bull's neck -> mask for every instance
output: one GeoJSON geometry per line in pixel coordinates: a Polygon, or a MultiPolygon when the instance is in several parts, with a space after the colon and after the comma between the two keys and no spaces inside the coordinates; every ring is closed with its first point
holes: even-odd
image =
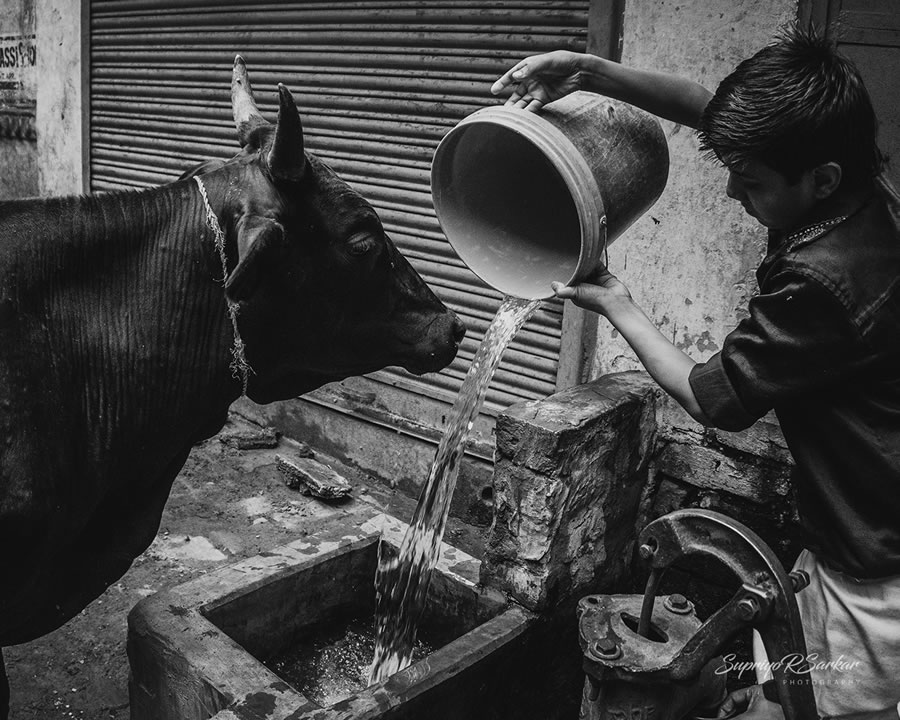
{"type": "MultiPolygon", "coordinates": [[[[88,436],[83,439],[89,452],[119,455],[169,449],[174,438],[191,442],[214,421],[209,415],[222,416],[241,389],[229,372],[230,327],[218,263],[206,223],[204,205],[194,182],[184,182],[146,191],[58,201],[58,213],[48,213],[58,223],[46,239],[43,283],[49,291],[44,299],[50,355],[71,358],[71,363],[50,370],[67,401],[77,405],[88,436]],[[77,388],[81,397],[67,397],[68,388],[77,388]]],[[[96,455],[84,459],[90,464],[103,461],[96,455]]]]}

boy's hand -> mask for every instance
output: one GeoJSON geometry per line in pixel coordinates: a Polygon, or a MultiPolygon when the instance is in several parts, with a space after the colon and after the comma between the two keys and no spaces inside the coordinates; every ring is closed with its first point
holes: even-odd
{"type": "Polygon", "coordinates": [[[737,690],[729,694],[721,705],[717,714],[717,718],[730,718],[739,717],[745,720],[785,720],[781,705],[766,699],[761,685],[755,685],[750,687],[737,690]]]}
{"type": "Polygon", "coordinates": [[[661,334],[655,325],[634,301],[627,287],[609,272],[605,266],[601,266],[577,286],[567,286],[559,282],[550,283],[556,297],[572,300],[577,306],[602,314],[621,335],[634,351],[640,361],[653,378],[667,392],[698,422],[705,425],[709,423],[693,392],[690,383],[690,375],[696,363],[667,338],[661,334]]]}
{"type": "Polygon", "coordinates": [[[579,61],[580,55],[570,51],[560,50],[533,56],[522,60],[497,80],[490,89],[495,96],[509,86],[513,86],[512,93],[505,104],[532,111],[537,111],[544,105],[582,88],[582,73],[579,61]]]}
{"type": "Polygon", "coordinates": [[[550,284],[556,296],[562,299],[571,299],[575,305],[598,313],[602,315],[606,315],[611,304],[619,300],[626,300],[630,301],[632,297],[627,287],[619,280],[609,272],[605,266],[601,266],[581,283],[575,286],[567,286],[560,282],[554,282],[550,284]]]}

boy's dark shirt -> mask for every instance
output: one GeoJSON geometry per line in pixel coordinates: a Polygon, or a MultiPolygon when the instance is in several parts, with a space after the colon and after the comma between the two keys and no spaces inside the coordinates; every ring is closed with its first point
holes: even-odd
{"type": "Polygon", "coordinates": [[[807,546],[840,571],[861,578],[876,578],[900,574],[900,238],[881,195],[876,195],[845,221],[808,242],[792,243],[771,233],[769,253],[756,272],[761,293],[749,302],[749,317],[725,338],[722,351],[693,369],[689,380],[702,410],[716,427],[740,431],[774,408],[796,464],[793,481],[807,546]]]}

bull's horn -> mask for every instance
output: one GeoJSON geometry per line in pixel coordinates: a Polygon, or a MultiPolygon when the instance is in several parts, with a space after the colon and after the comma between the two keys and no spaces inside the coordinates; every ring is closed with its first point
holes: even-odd
{"type": "Polygon", "coordinates": [[[279,84],[279,108],[278,117],[274,140],[267,158],[267,162],[271,175],[275,178],[295,181],[301,178],[305,169],[305,159],[302,127],[300,117],[292,96],[290,92],[283,84],[279,84]]]}
{"type": "Polygon", "coordinates": [[[266,121],[260,113],[254,100],[245,63],[241,56],[237,55],[234,61],[231,94],[232,105],[234,121],[241,146],[247,144],[252,131],[261,125],[265,125],[266,121]]]}

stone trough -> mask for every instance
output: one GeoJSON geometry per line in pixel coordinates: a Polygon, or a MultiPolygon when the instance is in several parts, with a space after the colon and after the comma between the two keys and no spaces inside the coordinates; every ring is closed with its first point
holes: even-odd
{"type": "Polygon", "coordinates": [[[132,719],[137,720],[194,720],[244,718],[292,719],[383,718],[441,718],[478,717],[498,697],[503,677],[516,667],[517,646],[535,616],[520,607],[507,604],[502,594],[478,587],[480,561],[446,544],[433,578],[421,638],[435,649],[418,662],[373,687],[363,688],[324,708],[267,667],[264,662],[300,642],[317,627],[345,624],[349,618],[365,618],[370,625],[374,607],[374,577],[380,542],[382,552],[396,552],[406,528],[399,520],[373,511],[363,511],[352,519],[336,518],[313,535],[213,572],[195,580],[145,599],[135,607],[129,618],[128,646],[132,719]]]}
{"type": "Polygon", "coordinates": [[[498,419],[494,488],[494,519],[482,560],[446,544],[433,577],[420,636],[433,648],[408,668],[371,687],[358,686],[325,702],[301,691],[305,676],[281,677],[265,665],[324,630],[333,633],[352,624],[371,625],[374,606],[374,576],[379,552],[397,552],[407,525],[369,505],[331,519],[307,537],[221,569],[141,601],[129,615],[128,652],[131,669],[130,691],[132,720],[344,720],[395,719],[556,720],[576,713],[583,683],[575,617],[576,601],[585,594],[616,591],[626,582],[647,488],[648,460],[655,436],[655,389],[643,373],[622,373],[569,389],[548,398],[515,406],[498,419]]]}

